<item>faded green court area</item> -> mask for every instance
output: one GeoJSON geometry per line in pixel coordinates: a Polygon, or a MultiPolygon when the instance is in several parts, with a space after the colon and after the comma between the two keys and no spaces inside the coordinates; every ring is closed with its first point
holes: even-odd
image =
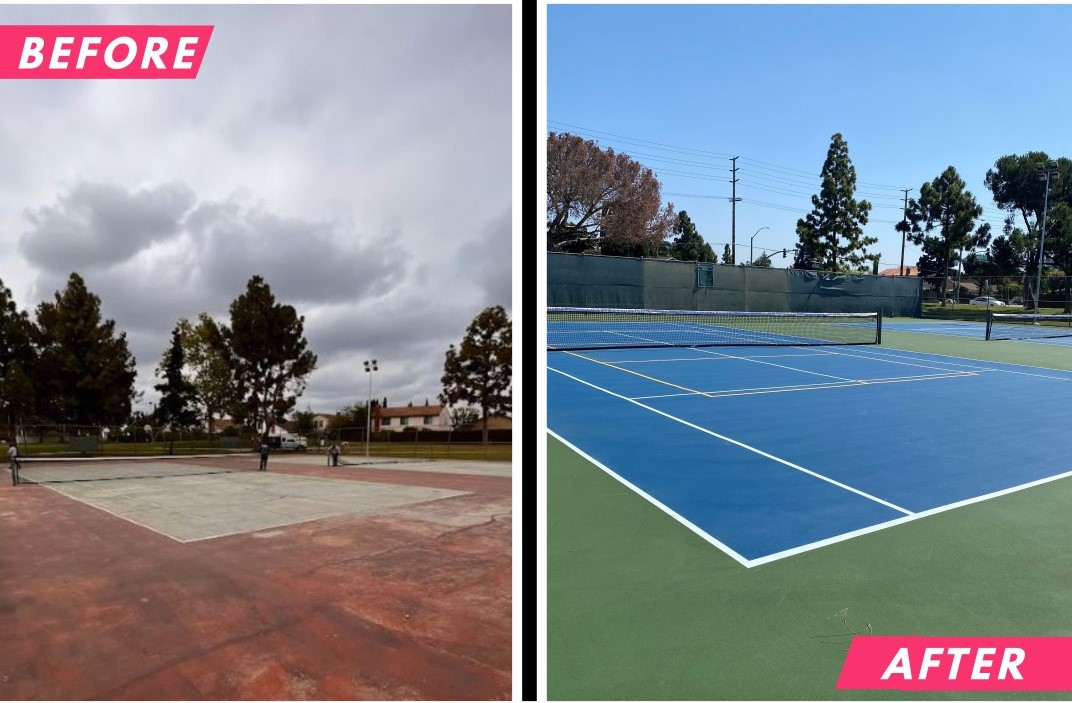
{"type": "Polygon", "coordinates": [[[181,542],[186,542],[257,531],[332,517],[375,515],[395,508],[468,494],[463,492],[438,488],[307,477],[265,472],[248,472],[192,476],[176,476],[153,480],[122,480],[56,484],[53,489],[77,500],[181,542]]]}
{"type": "MultiPolygon", "coordinates": [[[[552,699],[794,699],[798,700],[945,699],[1068,699],[1065,692],[1002,693],[838,691],[834,688],[853,633],[953,636],[1071,636],[1072,627],[1072,478],[1054,481],[748,569],[715,548],[553,438],[548,437],[548,696],[552,699]]],[[[1067,347],[995,342],[884,330],[882,347],[1068,370],[1072,370],[1072,355],[1067,347]]],[[[933,431],[955,435],[958,425],[975,417],[995,422],[995,441],[1002,441],[1000,426],[1001,398],[982,408],[958,406],[955,396],[932,398],[950,408],[950,423],[933,431]]],[[[1064,418],[1040,417],[1039,423],[1052,423],[1054,443],[1067,442],[1064,418]]],[[[851,414],[843,427],[815,428],[835,441],[839,432],[852,432],[851,414]]],[[[957,456],[934,456],[935,471],[957,456]]],[[[875,452],[883,452],[883,436],[874,437],[875,452]]],[[[1071,461],[1053,474],[1072,469],[1071,461]]]]}

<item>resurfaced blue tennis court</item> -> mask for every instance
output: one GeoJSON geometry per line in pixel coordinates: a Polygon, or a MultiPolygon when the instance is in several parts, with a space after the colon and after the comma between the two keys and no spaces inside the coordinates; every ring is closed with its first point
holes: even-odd
{"type": "Polygon", "coordinates": [[[912,320],[910,321],[885,321],[884,325],[886,329],[902,331],[960,337],[981,340],[985,340],[985,322],[963,321],[936,321],[912,320]]]}
{"type": "MultiPolygon", "coordinates": [[[[982,321],[936,321],[913,320],[909,321],[884,321],[884,327],[889,330],[949,336],[975,340],[985,340],[986,323],[982,321]]],[[[1013,339],[1018,343],[1041,344],[1047,345],[1066,346],[1072,345],[1072,334],[1065,336],[1013,339]]]]}
{"type": "Polygon", "coordinates": [[[548,352],[548,426],[551,433],[684,525],[746,566],[753,566],[1072,474],[1072,466],[1057,418],[1065,417],[1072,398],[1072,373],[873,347],[832,347],[736,347],[609,349],[548,352]]]}

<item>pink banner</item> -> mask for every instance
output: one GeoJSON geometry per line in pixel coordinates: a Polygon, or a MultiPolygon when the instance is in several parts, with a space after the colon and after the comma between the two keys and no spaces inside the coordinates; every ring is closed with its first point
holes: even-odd
{"type": "Polygon", "coordinates": [[[1072,690],[1072,637],[954,637],[872,636],[860,635],[853,638],[836,689],[888,689],[910,691],[1019,691],[1072,690]]]}
{"type": "Polygon", "coordinates": [[[196,79],[214,26],[151,25],[0,25],[0,79],[196,79]]]}

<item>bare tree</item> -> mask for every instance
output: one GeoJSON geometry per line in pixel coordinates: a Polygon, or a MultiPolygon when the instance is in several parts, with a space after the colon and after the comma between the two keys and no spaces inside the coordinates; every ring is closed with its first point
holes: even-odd
{"type": "Polygon", "coordinates": [[[548,138],[548,184],[547,209],[548,249],[556,251],[585,251],[598,250],[605,254],[642,255],[658,253],[671,233],[677,218],[672,202],[662,206],[661,186],[653,171],[624,154],[602,149],[595,142],[567,133],[551,133],[548,138]]]}

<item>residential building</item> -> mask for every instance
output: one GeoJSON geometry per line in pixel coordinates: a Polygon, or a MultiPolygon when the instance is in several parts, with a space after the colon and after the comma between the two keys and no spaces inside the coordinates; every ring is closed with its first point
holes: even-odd
{"type": "MultiPolygon", "coordinates": [[[[878,275],[883,276],[902,276],[900,267],[894,267],[881,270],[878,275]]],[[[907,277],[919,277],[919,271],[918,267],[910,266],[905,266],[903,275],[907,277]]]]}
{"type": "Polygon", "coordinates": [[[426,430],[451,430],[450,414],[448,408],[438,405],[411,405],[403,407],[377,407],[374,411],[375,431],[382,430],[401,432],[409,428],[414,428],[426,430]]]}
{"type": "Polygon", "coordinates": [[[331,425],[336,416],[333,414],[315,414],[313,417],[312,431],[317,434],[325,433],[331,425]]]}

